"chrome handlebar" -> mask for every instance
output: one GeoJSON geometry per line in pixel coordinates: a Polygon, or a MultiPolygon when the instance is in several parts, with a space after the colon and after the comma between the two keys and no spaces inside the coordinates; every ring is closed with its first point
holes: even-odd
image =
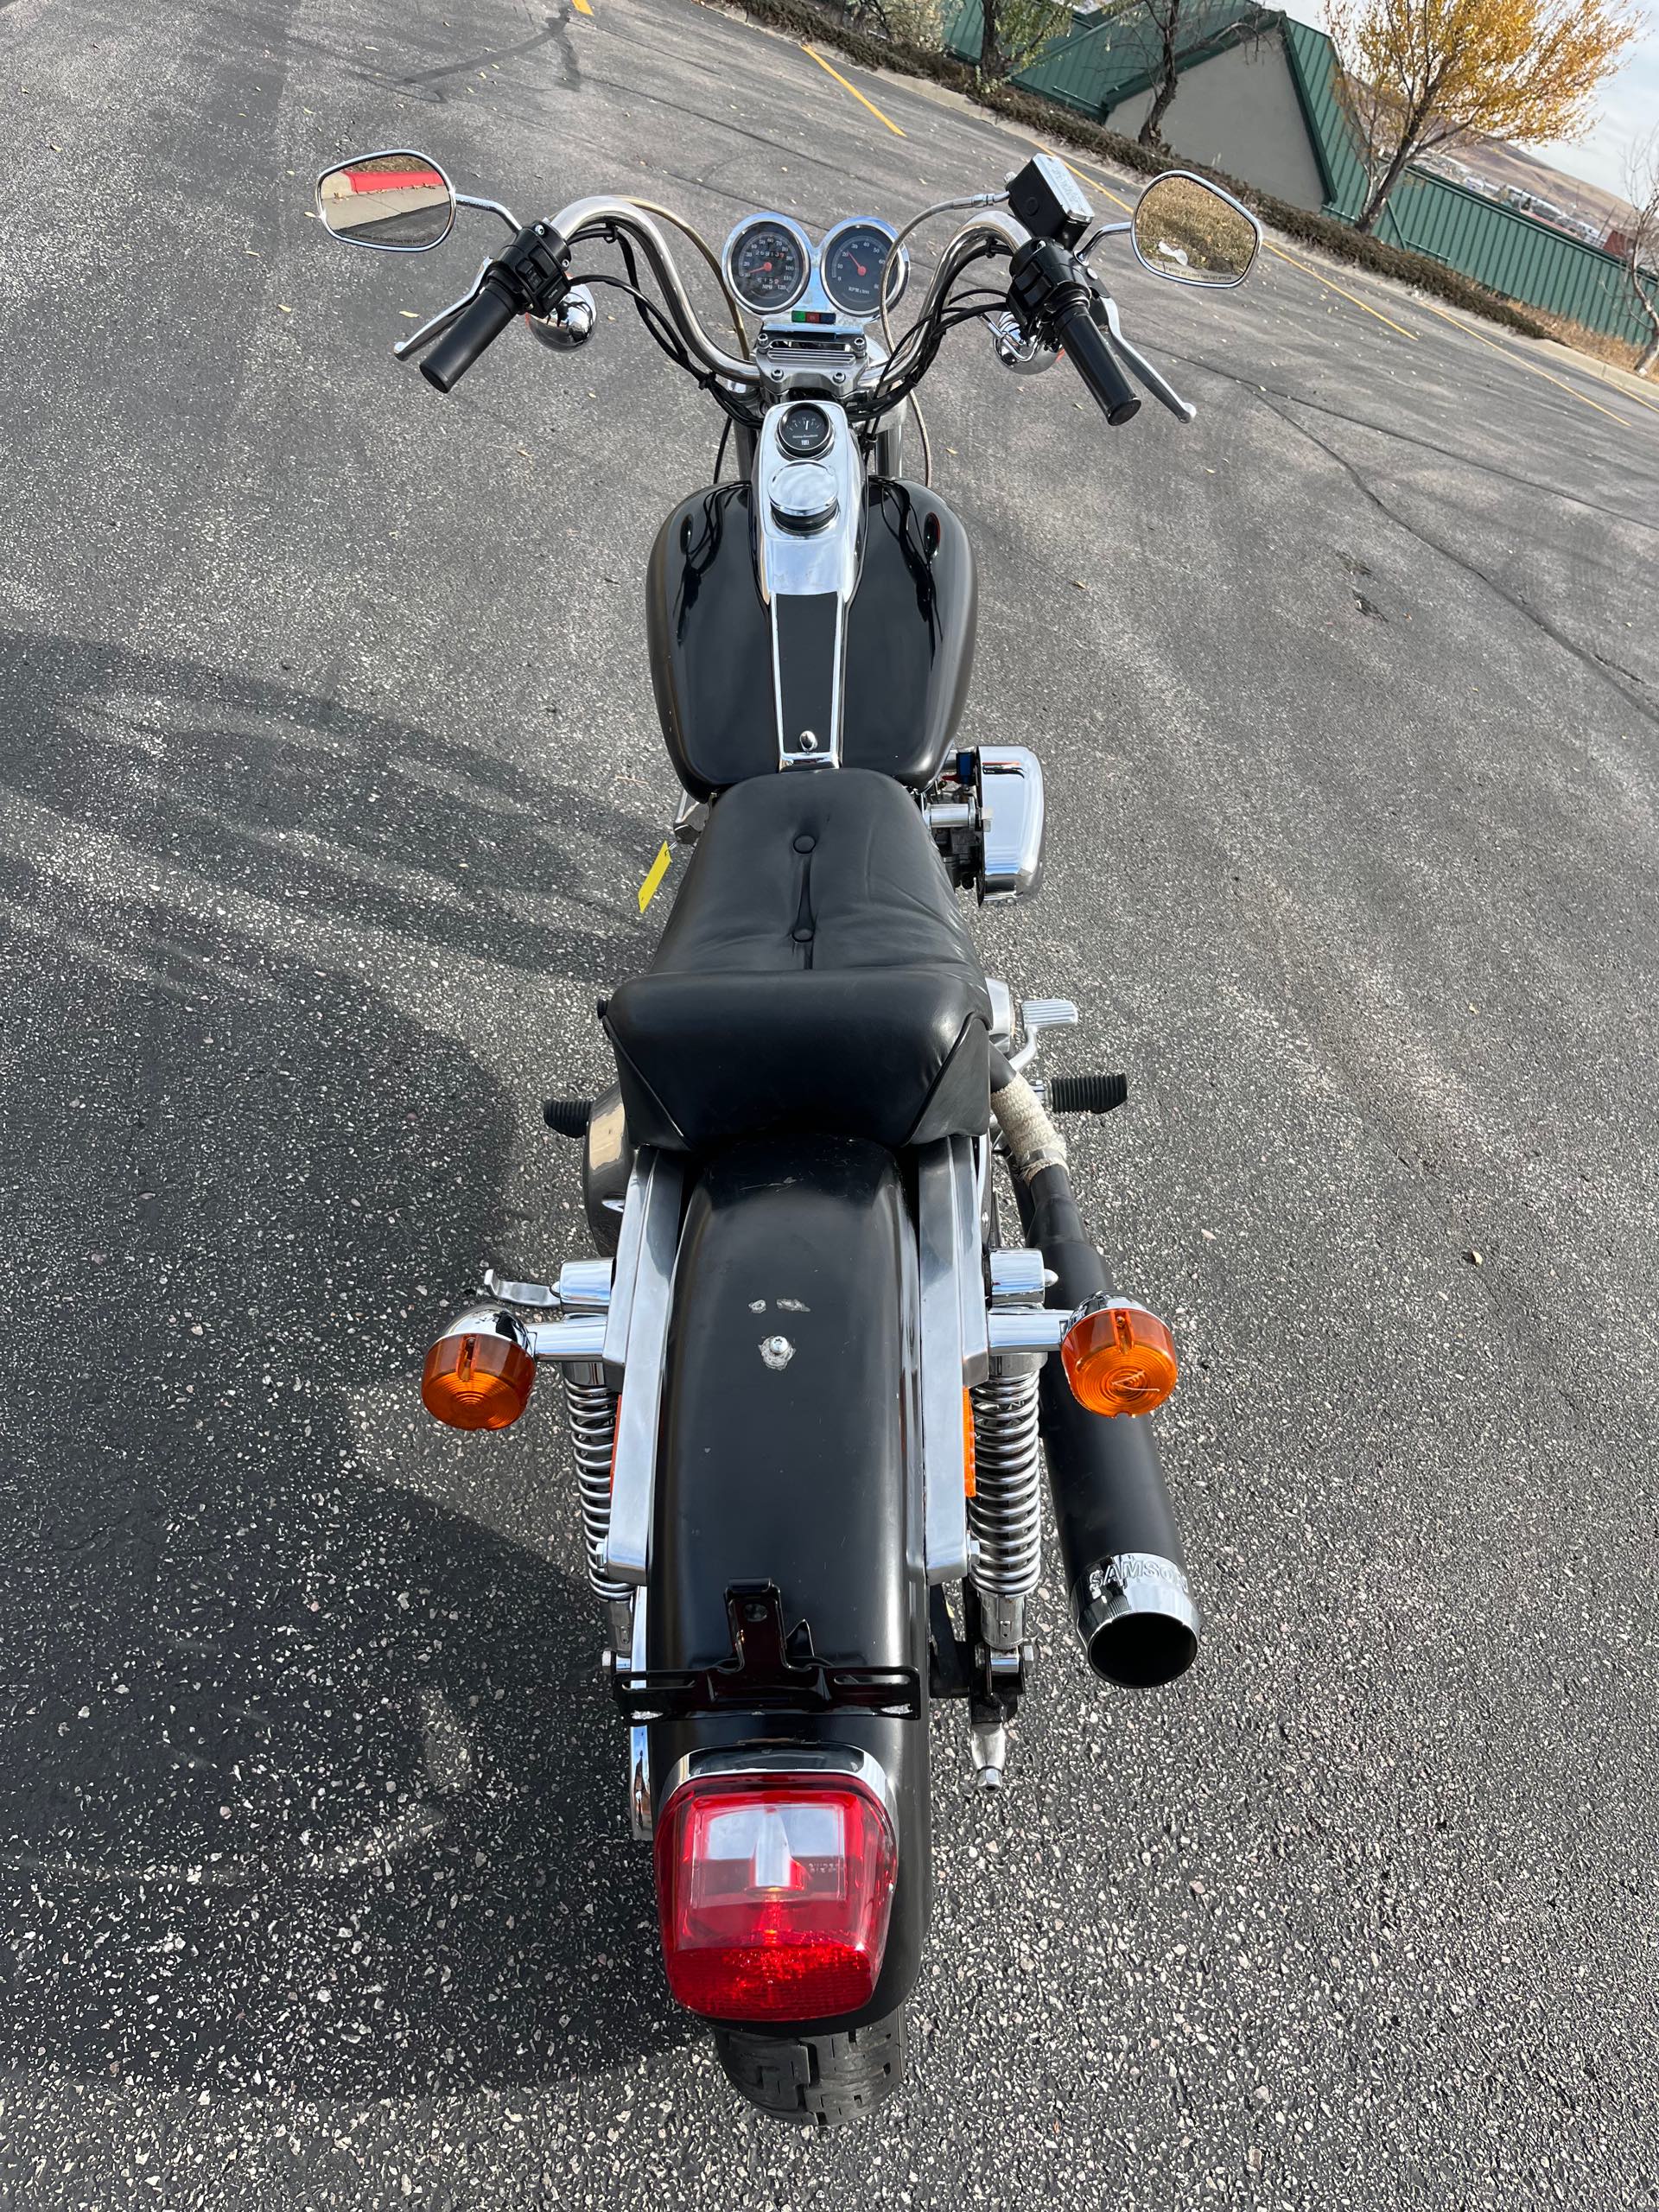
{"type": "Polygon", "coordinates": [[[551,227],[573,248],[583,236],[609,229],[626,232],[642,251],[663,292],[671,317],[689,352],[705,370],[744,390],[758,389],[761,378],[755,363],[725,351],[706,332],[686,291],[664,237],[654,221],[626,199],[598,194],[574,202],[553,218],[551,227]]]}

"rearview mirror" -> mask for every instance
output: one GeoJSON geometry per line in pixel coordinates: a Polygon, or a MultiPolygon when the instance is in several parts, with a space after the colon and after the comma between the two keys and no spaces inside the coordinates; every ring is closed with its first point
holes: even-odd
{"type": "Polygon", "coordinates": [[[1137,258],[1152,272],[1178,283],[1200,287],[1225,288],[1242,283],[1253,264],[1260,244],[1260,227],[1254,217],[1233,196],[1187,171],[1166,172],[1146,188],[1135,210],[1130,238],[1137,258]]]}
{"type": "Polygon", "coordinates": [[[451,181],[434,161],[417,152],[400,149],[359,156],[323,171],[317,182],[317,212],[331,235],[347,243],[391,251],[424,251],[437,246],[447,237],[454,221],[456,198],[451,181]]]}

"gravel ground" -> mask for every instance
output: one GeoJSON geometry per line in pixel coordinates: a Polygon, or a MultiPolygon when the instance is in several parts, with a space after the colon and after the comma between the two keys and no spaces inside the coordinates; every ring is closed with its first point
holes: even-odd
{"type": "Polygon", "coordinates": [[[930,385],[939,480],[976,539],[984,583],[971,736],[1034,743],[1051,782],[1050,875],[1041,900],[982,930],[992,969],[1084,1008],[1054,1065],[1130,1070],[1132,1110],[1077,1140],[1077,1179],[1126,1284],[1179,1318],[1187,1379],[1161,1427],[1209,1629],[1196,1674],[1144,1700],[1095,1684],[1044,1586],[1041,1671],[1001,1800],[976,1797],[957,1716],[936,1722],[936,1916],[906,2090],[877,2124],[820,2141],[741,2109],[661,1986],[647,1861],[630,1842],[553,1394],[511,1435],[463,1440],[416,1417],[418,1350],[487,1253],[533,1274],[582,1248],[575,1178],[537,1104],[602,1078],[593,998],[649,957],[634,893],[673,805],[642,652],[640,572],[660,515],[709,471],[711,415],[621,315],[574,360],[510,340],[446,403],[385,353],[494,240],[487,218],[430,262],[341,253],[307,216],[311,173],[334,153],[413,137],[467,183],[538,213],[601,187],[670,199],[718,239],[744,208],[893,214],[1001,177],[1015,142],[950,102],[847,70],[901,137],[791,45],[681,0],[594,0],[592,17],[506,4],[17,0],[0,8],[0,123],[13,176],[0,294],[8,395],[0,501],[0,924],[6,946],[0,1669],[0,2204],[22,2208],[904,2207],[1624,2208],[1659,2202],[1655,2001],[1656,712],[1659,418],[1640,401],[1358,277],[1269,260],[1246,293],[1213,302],[1124,271],[1125,321],[1203,409],[1107,433],[1066,373],[1012,380],[963,335],[930,385]]]}

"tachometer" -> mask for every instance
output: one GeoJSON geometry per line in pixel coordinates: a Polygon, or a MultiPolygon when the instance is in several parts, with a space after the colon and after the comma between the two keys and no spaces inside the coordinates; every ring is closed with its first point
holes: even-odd
{"type": "MultiPolygon", "coordinates": [[[[891,226],[876,219],[851,219],[835,226],[824,238],[820,254],[821,281],[830,299],[842,313],[861,320],[874,316],[880,311],[883,283],[897,237],[891,226]]],[[[908,253],[900,249],[900,269],[893,275],[889,308],[902,293],[908,273],[908,253]]]]}
{"type": "Polygon", "coordinates": [[[791,307],[806,289],[810,268],[810,247],[805,234],[788,219],[772,213],[747,218],[733,231],[726,244],[723,258],[728,282],[741,303],[757,315],[773,315],[791,307]]]}

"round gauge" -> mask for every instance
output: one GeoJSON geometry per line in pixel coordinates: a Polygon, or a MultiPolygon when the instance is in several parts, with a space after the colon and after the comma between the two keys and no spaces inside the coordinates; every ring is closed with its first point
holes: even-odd
{"type": "MultiPolygon", "coordinates": [[[[824,240],[821,251],[821,278],[825,291],[840,312],[861,319],[872,317],[880,312],[883,283],[896,241],[892,226],[874,219],[855,219],[836,226],[824,240]]],[[[909,254],[900,248],[900,270],[893,276],[889,308],[902,293],[908,275],[909,254]]]]}
{"type": "Polygon", "coordinates": [[[741,302],[756,315],[772,315],[791,307],[806,288],[810,271],[810,250],[804,236],[784,217],[764,215],[748,219],[734,231],[725,247],[724,260],[728,283],[741,302]]]}
{"type": "Polygon", "coordinates": [[[832,435],[831,420],[821,407],[810,401],[795,402],[785,410],[778,425],[778,443],[792,460],[808,460],[820,453],[830,442],[832,435]]]}

